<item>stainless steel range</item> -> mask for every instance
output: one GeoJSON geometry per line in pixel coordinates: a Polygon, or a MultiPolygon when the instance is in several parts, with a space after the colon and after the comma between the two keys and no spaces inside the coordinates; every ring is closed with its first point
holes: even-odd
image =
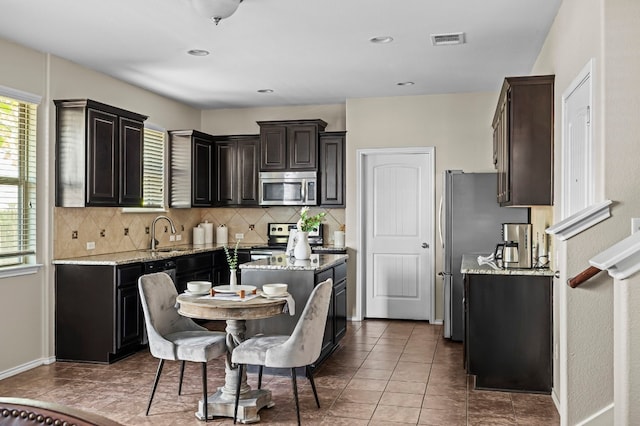
{"type": "MultiPolygon", "coordinates": [[[[269,223],[267,233],[268,240],[266,246],[256,247],[252,248],[250,252],[251,256],[251,260],[256,260],[270,257],[275,254],[280,254],[285,253],[291,229],[296,229],[296,223],[269,223]]],[[[321,223],[319,227],[310,232],[308,237],[311,247],[318,246],[322,246],[324,242],[323,237],[323,226],[321,223]]]]}

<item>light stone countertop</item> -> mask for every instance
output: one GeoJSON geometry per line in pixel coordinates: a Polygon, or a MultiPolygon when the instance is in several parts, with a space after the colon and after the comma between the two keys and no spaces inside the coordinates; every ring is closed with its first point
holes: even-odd
{"type": "Polygon", "coordinates": [[[479,255],[486,256],[486,254],[464,254],[462,258],[461,267],[461,273],[466,274],[502,275],[517,275],[540,276],[554,276],[555,272],[547,268],[517,269],[509,269],[495,268],[487,264],[479,265],[477,259],[479,255]]]}
{"type": "MultiPolygon", "coordinates": [[[[53,260],[53,264],[92,265],[117,265],[141,262],[146,262],[174,258],[179,256],[188,255],[205,252],[209,252],[223,249],[224,244],[206,244],[204,245],[187,245],[167,247],[158,247],[159,251],[153,252],[147,249],[95,255],[53,260]]],[[[238,248],[250,248],[256,245],[244,245],[240,244],[238,248]]],[[[229,246],[234,248],[235,244],[229,246]]]]}
{"type": "Polygon", "coordinates": [[[266,270],[313,271],[327,268],[339,263],[348,258],[347,254],[312,254],[310,260],[300,260],[283,254],[238,265],[241,270],[251,269],[252,270],[266,270]]]}

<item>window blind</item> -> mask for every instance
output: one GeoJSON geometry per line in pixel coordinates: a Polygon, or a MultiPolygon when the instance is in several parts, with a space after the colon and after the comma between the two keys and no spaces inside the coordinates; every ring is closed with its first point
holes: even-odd
{"type": "Polygon", "coordinates": [[[165,132],[145,127],[144,132],[143,163],[144,163],[143,174],[143,207],[164,207],[164,191],[165,159],[165,132]]]}
{"type": "Polygon", "coordinates": [[[0,95],[0,266],[7,266],[28,263],[28,257],[35,254],[36,244],[36,142],[37,104],[18,100],[0,95]]]}

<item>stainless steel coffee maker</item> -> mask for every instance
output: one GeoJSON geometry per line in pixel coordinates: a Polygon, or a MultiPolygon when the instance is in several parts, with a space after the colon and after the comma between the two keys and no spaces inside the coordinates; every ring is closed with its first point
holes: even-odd
{"type": "Polygon", "coordinates": [[[532,225],[529,223],[502,223],[502,232],[504,243],[502,252],[503,268],[532,268],[533,264],[532,259],[532,250],[531,243],[532,225]]]}

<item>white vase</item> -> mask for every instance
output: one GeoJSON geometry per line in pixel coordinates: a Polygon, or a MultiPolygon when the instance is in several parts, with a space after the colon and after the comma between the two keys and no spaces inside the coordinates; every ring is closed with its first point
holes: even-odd
{"type": "Polygon", "coordinates": [[[236,288],[237,284],[237,280],[236,269],[230,269],[230,277],[229,281],[230,289],[233,290],[236,288]]]}
{"type": "Polygon", "coordinates": [[[301,260],[310,259],[311,255],[311,248],[308,241],[308,232],[298,231],[296,235],[296,243],[294,249],[294,257],[301,260]]]}

